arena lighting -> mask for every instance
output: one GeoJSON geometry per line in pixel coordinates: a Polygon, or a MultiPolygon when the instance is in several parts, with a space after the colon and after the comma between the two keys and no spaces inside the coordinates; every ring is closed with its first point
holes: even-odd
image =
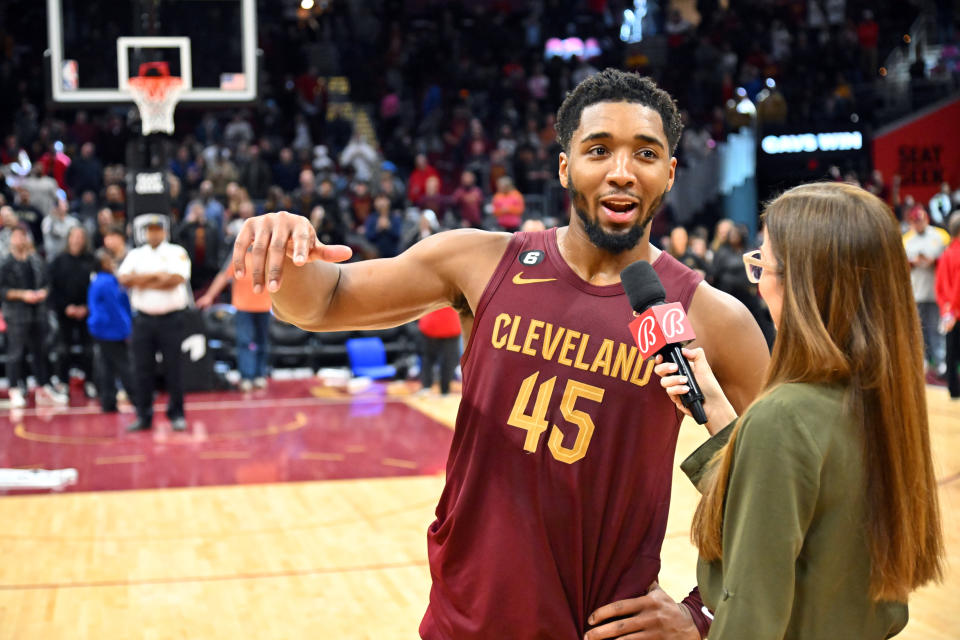
{"type": "Polygon", "coordinates": [[[559,57],[565,60],[573,58],[590,59],[599,56],[602,52],[596,38],[590,38],[583,40],[577,37],[570,37],[565,39],[555,38],[548,39],[545,44],[545,58],[559,57]]]}
{"type": "Polygon", "coordinates": [[[311,10],[314,6],[314,0],[301,0],[300,7],[304,10],[311,10]]]}
{"type": "Polygon", "coordinates": [[[641,42],[643,38],[642,23],[648,12],[647,0],[633,0],[633,9],[625,9],[623,12],[623,18],[620,33],[620,39],[626,43],[636,43],[641,42]]]}
{"type": "Polygon", "coordinates": [[[788,153],[807,153],[821,151],[831,152],[840,151],[860,150],[863,146],[862,132],[855,131],[851,132],[833,132],[816,134],[812,133],[781,135],[768,135],[761,140],[761,147],[764,152],[770,155],[788,153]]]}
{"type": "Polygon", "coordinates": [[[738,113],[752,116],[756,114],[756,108],[753,102],[748,98],[746,90],[739,86],[736,90],[736,94],[739,98],[739,100],[736,104],[735,109],[738,113]]]}
{"type": "Polygon", "coordinates": [[[11,164],[11,170],[17,175],[23,177],[30,174],[32,167],[31,161],[26,151],[20,150],[18,153],[17,161],[11,164]]]}

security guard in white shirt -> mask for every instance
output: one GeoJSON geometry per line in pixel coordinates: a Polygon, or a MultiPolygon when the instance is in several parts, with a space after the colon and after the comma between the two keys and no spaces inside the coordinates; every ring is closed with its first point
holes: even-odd
{"type": "Polygon", "coordinates": [[[135,228],[145,227],[146,242],[128,253],[117,273],[118,281],[130,290],[131,305],[135,313],[133,322],[132,341],[136,388],[135,401],[137,420],[127,427],[128,431],[148,430],[152,426],[156,352],[160,351],[163,357],[166,385],[169,396],[167,415],[174,431],[183,431],[187,428],[184,413],[182,363],[180,349],[184,334],[184,310],[190,305],[190,296],[187,287],[191,272],[191,263],[183,247],[167,242],[167,217],[157,214],[144,214],[135,221],[135,228]]]}

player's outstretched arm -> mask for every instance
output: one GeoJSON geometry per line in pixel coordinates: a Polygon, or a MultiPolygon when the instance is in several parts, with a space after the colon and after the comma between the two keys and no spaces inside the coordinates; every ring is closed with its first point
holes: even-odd
{"type": "Polygon", "coordinates": [[[234,245],[234,271],[241,276],[250,269],[255,290],[269,290],[277,317],[307,330],[318,331],[376,328],[398,325],[415,319],[427,312],[460,301],[466,288],[477,290],[476,278],[489,278],[510,236],[466,229],[440,233],[423,240],[398,257],[340,264],[352,255],[349,247],[321,244],[309,220],[298,215],[279,212],[253,218],[246,221],[234,245]]]}

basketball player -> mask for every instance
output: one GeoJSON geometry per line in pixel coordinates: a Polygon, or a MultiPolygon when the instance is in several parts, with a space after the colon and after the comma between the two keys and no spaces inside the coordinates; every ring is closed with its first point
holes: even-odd
{"type": "Polygon", "coordinates": [[[668,301],[681,301],[734,406],[743,409],[756,394],[768,356],[763,336],[747,310],[737,301],[703,283],[700,276],[649,244],[650,220],[673,183],[681,124],[673,99],[647,79],[609,69],[584,81],[566,98],[558,113],[560,183],[571,192],[570,226],[540,232],[511,234],[459,229],[427,237],[396,258],[337,265],[351,256],[348,247],[321,245],[307,219],[283,211],[247,220],[233,248],[236,272],[252,271],[255,286],[268,288],[278,317],[312,331],[386,327],[402,324],[448,304],[457,310],[469,341],[463,358],[463,395],[446,472],[446,484],[428,532],[428,549],[433,585],[420,633],[427,640],[500,638],[571,640],[584,637],[592,611],[617,601],[624,633],[644,628],[643,639],[705,637],[708,623],[696,590],[680,607],[656,585],[667,516],[679,415],[652,374],[652,361],[640,361],[626,324],[634,317],[619,280],[619,271],[636,260],[650,260],[666,289],[668,301]]]}

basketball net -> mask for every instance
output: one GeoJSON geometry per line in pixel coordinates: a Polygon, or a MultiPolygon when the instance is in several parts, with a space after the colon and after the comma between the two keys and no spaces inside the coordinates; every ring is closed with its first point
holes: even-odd
{"type": "Polygon", "coordinates": [[[172,134],[174,130],[173,114],[180,96],[184,89],[182,78],[169,75],[169,70],[165,63],[147,63],[140,66],[140,75],[131,77],[128,82],[128,87],[138,108],[142,124],[142,136],[156,132],[172,134]],[[147,70],[154,70],[161,75],[146,75],[147,70]]]}

